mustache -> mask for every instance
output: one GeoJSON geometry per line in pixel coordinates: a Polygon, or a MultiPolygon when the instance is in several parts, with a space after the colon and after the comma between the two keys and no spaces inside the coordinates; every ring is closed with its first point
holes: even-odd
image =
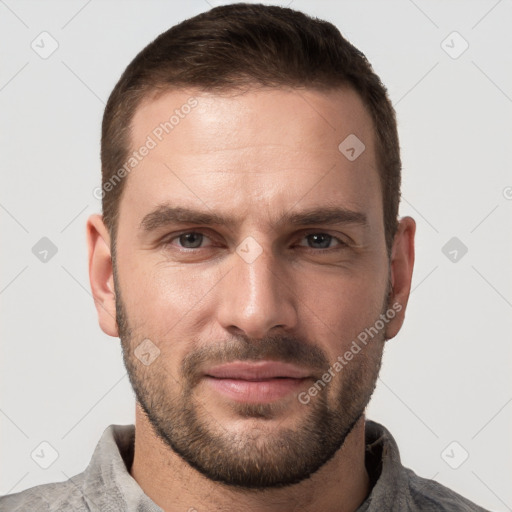
{"type": "Polygon", "coordinates": [[[193,386],[201,379],[206,366],[218,365],[236,361],[252,361],[269,360],[293,364],[306,368],[320,377],[329,366],[327,357],[319,347],[302,337],[287,335],[270,335],[260,339],[254,340],[244,335],[240,334],[234,336],[227,340],[200,347],[185,356],[182,363],[182,377],[193,386]]]}

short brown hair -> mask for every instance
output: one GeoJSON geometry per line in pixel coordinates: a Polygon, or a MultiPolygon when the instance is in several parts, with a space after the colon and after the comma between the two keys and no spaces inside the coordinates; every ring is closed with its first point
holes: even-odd
{"type": "Polygon", "coordinates": [[[377,160],[381,179],[386,246],[389,254],[397,227],[398,207],[400,199],[401,164],[395,113],[385,88],[364,55],[344,38],[334,25],[288,8],[258,4],[237,3],[214,8],[182,22],[163,33],[141,51],[127,67],[110,95],[103,117],[101,146],[103,219],[111,237],[112,251],[114,259],[120,201],[126,177],[113,187],[105,187],[127,160],[131,145],[130,128],[135,112],[141,101],[154,93],[178,88],[193,87],[206,91],[226,91],[252,85],[329,90],[346,86],[353,88],[361,97],[373,120],[376,137],[377,160]]]}

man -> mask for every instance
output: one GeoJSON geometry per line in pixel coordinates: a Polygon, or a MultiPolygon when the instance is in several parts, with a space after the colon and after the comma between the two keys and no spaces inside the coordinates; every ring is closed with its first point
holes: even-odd
{"type": "Polygon", "coordinates": [[[41,486],[0,499],[1,510],[274,511],[349,511],[484,510],[452,491],[403,467],[393,437],[383,426],[365,419],[364,412],[375,387],[385,342],[397,334],[403,323],[413,271],[415,222],[410,218],[397,219],[400,190],[400,155],[394,111],[385,90],[363,55],[345,40],[333,25],[284,8],[240,4],[218,7],[171,28],[142,51],[128,67],[112,93],[105,110],[102,137],[102,181],[103,215],[91,215],[87,224],[90,281],[102,331],[121,340],[125,362],[137,399],[136,426],[110,426],[105,432],[86,471],[66,482],[41,486]]]}

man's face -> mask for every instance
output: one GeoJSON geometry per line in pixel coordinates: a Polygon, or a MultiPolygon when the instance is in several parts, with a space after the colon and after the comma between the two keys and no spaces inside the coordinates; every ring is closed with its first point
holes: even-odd
{"type": "Polygon", "coordinates": [[[187,462],[213,480],[244,487],[261,488],[297,483],[312,474],[333,456],[364,411],[376,384],[386,329],[380,329],[342,368],[310,394],[310,388],[348,351],[359,334],[372,326],[388,308],[389,265],[386,252],[381,194],[372,121],[357,94],[350,90],[323,93],[311,91],[290,92],[282,89],[254,89],[244,94],[221,95],[175,91],[141,105],[132,123],[133,150],[147,143],[149,135],[157,143],[129,175],[120,205],[115,273],[116,315],[127,368],[138,400],[158,435],[187,462]],[[365,145],[365,150],[353,161],[337,148],[352,133],[365,145]],[[183,114],[168,135],[154,130],[177,109],[183,114]],[[193,109],[181,109],[193,95],[198,104],[193,109]]]}

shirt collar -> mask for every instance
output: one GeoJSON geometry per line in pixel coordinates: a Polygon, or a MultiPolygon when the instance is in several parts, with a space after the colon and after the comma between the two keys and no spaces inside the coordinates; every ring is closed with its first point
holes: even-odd
{"type": "MultiPolygon", "coordinates": [[[[164,512],[143,491],[130,473],[134,453],[135,425],[110,425],[104,432],[99,441],[84,475],[82,494],[92,510],[124,510],[128,512],[164,512]]],[[[356,512],[370,512],[390,509],[398,502],[401,491],[407,488],[407,475],[401,463],[397,444],[388,430],[378,423],[368,420],[365,424],[366,450],[366,465],[372,487],[371,492],[356,512]]]]}

